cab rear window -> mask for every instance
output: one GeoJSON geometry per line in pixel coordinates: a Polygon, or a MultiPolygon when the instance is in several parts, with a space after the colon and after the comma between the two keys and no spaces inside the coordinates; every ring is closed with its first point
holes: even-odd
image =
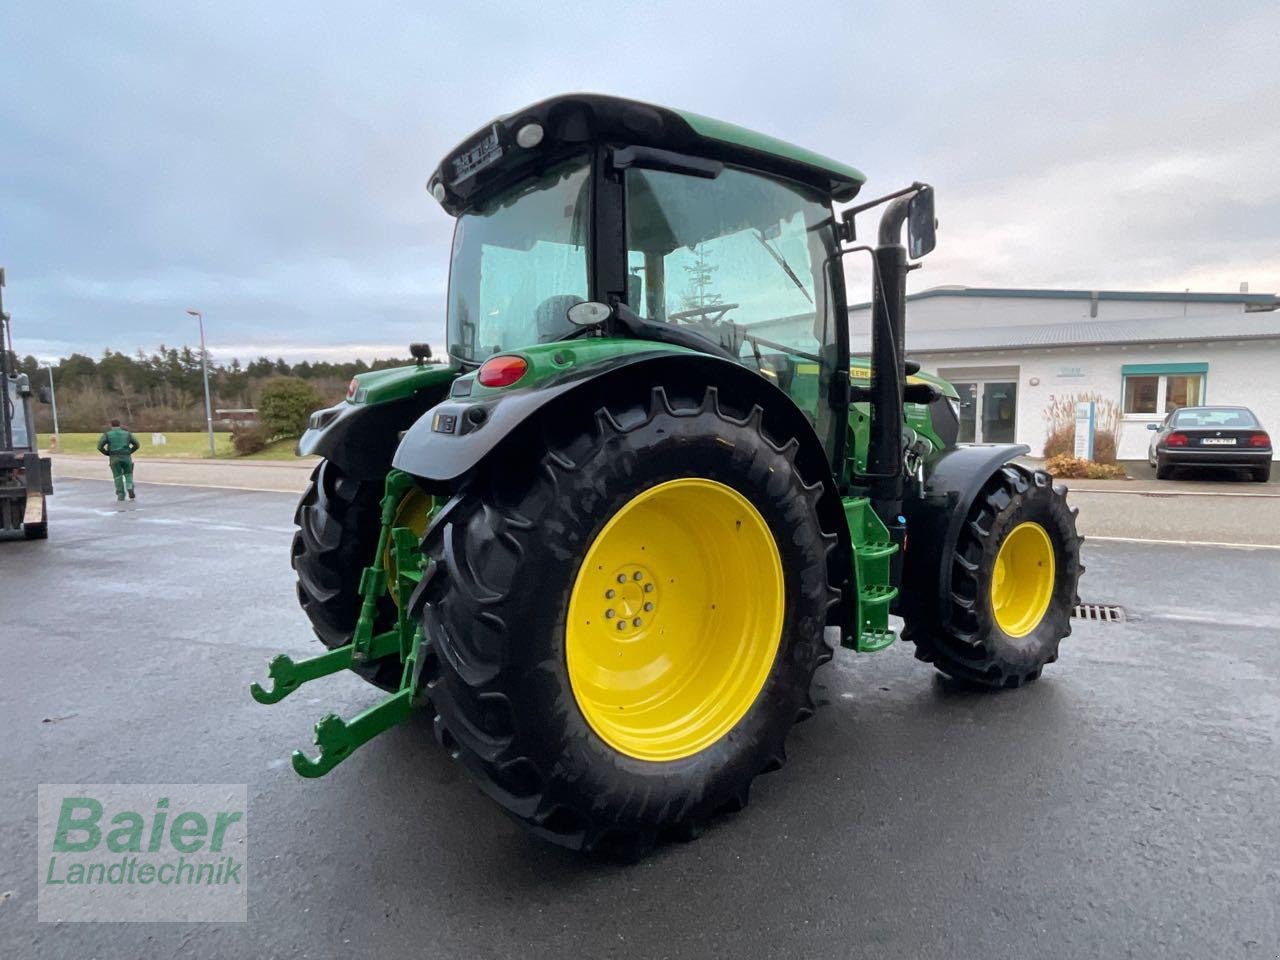
{"type": "Polygon", "coordinates": [[[1221,408],[1180,409],[1174,416],[1173,425],[1180,427],[1256,427],[1259,423],[1250,411],[1243,409],[1221,408]]]}

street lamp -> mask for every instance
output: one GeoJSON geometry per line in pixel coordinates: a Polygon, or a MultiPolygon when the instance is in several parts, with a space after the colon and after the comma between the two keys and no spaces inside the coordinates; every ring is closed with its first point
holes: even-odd
{"type": "Polygon", "coordinates": [[[202,313],[196,310],[188,309],[186,313],[197,318],[199,324],[202,368],[205,406],[210,458],[215,457],[215,450],[208,376],[207,350],[205,344],[205,340],[202,313]]]}
{"type": "Polygon", "coordinates": [[[50,395],[50,399],[52,407],[53,429],[53,435],[55,439],[60,437],[59,423],[56,402],[56,395],[54,387],[54,382],[53,367],[52,363],[46,363],[45,366],[48,372],[50,395]]]}

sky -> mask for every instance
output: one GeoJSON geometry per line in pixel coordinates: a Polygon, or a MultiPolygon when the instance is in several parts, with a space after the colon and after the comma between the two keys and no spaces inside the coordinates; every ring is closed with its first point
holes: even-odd
{"type": "Polygon", "coordinates": [[[446,152],[488,120],[555,93],[589,89],[679,107],[748,126],[854,164],[869,175],[865,197],[920,179],[935,184],[939,245],[909,281],[911,290],[941,285],[1221,291],[1280,292],[1280,68],[1280,3],[1215,2],[933,3],[690,2],[318,3],[279,2],[86,3],[9,0],[0,6],[0,258],[18,353],[40,358],[198,342],[191,308],[203,311],[212,356],[349,359],[405,354],[409,340],[442,342],[451,220],[425,193],[425,179],[446,152]]]}

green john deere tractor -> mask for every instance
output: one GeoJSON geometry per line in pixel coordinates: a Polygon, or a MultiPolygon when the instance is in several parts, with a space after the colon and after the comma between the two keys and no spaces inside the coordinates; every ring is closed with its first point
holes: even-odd
{"type": "Polygon", "coordinates": [[[781,766],[789,728],[812,712],[809,684],[836,644],[870,653],[894,642],[889,614],[901,615],[917,656],[957,680],[997,689],[1035,680],[1067,634],[1081,568],[1074,514],[1048,476],[1013,463],[1025,446],[959,445],[956,391],[904,357],[905,274],[934,244],[933,190],[920,183],[834,213],[858,194],[865,178],[855,169],[768,137],[696,115],[605,96],[570,95],[544,101],[486,125],[444,159],[427,188],[456,222],[448,293],[447,364],[428,364],[429,347],[414,345],[418,365],[357,376],[345,401],[314,414],[299,449],[323,456],[298,510],[293,552],[300,601],[329,652],[301,663],[280,655],[254,698],[273,703],[310,679],[351,668],[390,694],[348,722],[329,714],[316,725],[317,757],[294,753],[296,771],[320,777],[374,735],[427,708],[437,737],[504,810],[540,835],[571,848],[641,850],[662,836],[693,837],[717,812],[742,808],[755,775],[781,766]],[[851,360],[842,257],[868,253],[874,274],[871,357],[851,360]],[[855,216],[883,204],[876,246],[857,244],[855,216]]]}

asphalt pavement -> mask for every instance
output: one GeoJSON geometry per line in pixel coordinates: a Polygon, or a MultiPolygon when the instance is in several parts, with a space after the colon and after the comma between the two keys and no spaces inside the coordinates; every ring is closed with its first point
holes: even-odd
{"type": "Polygon", "coordinates": [[[139,483],[139,501],[117,506],[106,480],[63,480],[52,503],[49,541],[0,543],[0,726],[0,957],[531,957],[1214,958],[1275,958],[1280,950],[1280,684],[1280,550],[1118,542],[1087,543],[1084,599],[1121,604],[1126,624],[1080,623],[1040,682],[1016,691],[977,695],[944,682],[900,644],[874,656],[843,651],[818,675],[819,712],[790,737],[788,766],[758,781],[747,810],[719,821],[697,842],[667,846],[634,866],[585,858],[527,837],[472,786],[418,718],[376,739],[321,781],[299,780],[288,765],[289,750],[310,745],[312,723],[327,709],[350,717],[377,694],[350,674],[320,680],[273,707],[255,704],[246,689],[277,651],[301,657],[318,651],[294,599],[288,552],[294,497],[287,494],[139,483]],[[249,920],[241,924],[69,924],[36,922],[36,789],[39,782],[247,783],[249,920]]]}
{"type": "MultiPolygon", "coordinates": [[[[1198,476],[1169,481],[1146,479],[1119,481],[1064,480],[1071,490],[1071,502],[1080,508],[1079,529],[1085,536],[1128,539],[1207,542],[1280,546],[1280,483],[1255,484],[1232,473],[1201,472],[1198,476]]],[[[265,461],[146,458],[135,461],[136,479],[167,485],[189,485],[229,489],[302,493],[315,460],[265,461]]],[[[100,456],[56,455],[55,478],[101,479],[107,469],[100,456]]]]}

